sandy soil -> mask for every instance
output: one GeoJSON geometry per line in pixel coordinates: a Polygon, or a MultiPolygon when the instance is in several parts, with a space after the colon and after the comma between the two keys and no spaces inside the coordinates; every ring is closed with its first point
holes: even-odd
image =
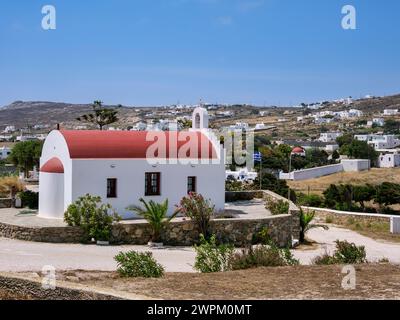
{"type": "Polygon", "coordinates": [[[341,285],[344,276],[341,272],[342,266],[304,266],[273,268],[262,268],[214,274],[167,273],[164,278],[159,279],[127,278],[120,278],[116,273],[106,272],[66,271],[58,274],[58,279],[104,289],[110,289],[143,295],[151,298],[164,299],[194,299],[198,300],[205,299],[400,299],[400,266],[388,264],[368,264],[356,266],[356,290],[344,290],[341,285]]]}

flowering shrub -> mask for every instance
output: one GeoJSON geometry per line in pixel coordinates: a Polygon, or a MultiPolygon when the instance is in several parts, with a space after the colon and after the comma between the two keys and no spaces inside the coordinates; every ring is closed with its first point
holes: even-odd
{"type": "Polygon", "coordinates": [[[210,221],[213,215],[215,206],[211,204],[209,200],[204,199],[204,197],[200,194],[190,192],[188,196],[185,197],[181,200],[177,210],[185,216],[193,220],[197,227],[199,232],[207,238],[209,234],[209,229],[210,221]]]}

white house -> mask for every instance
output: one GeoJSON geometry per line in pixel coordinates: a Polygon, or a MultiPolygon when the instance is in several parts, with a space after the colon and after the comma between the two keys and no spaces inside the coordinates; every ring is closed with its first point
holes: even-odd
{"type": "Polygon", "coordinates": [[[225,191],[225,177],[224,152],[219,142],[208,129],[207,111],[201,107],[194,110],[193,127],[190,131],[173,132],[127,131],[102,131],[92,130],[52,131],[45,140],[40,161],[41,165],[39,183],[39,216],[50,218],[62,218],[67,207],[81,196],[88,194],[100,196],[105,203],[111,204],[116,211],[125,218],[135,217],[133,213],[126,210],[127,205],[139,204],[139,198],[159,202],[169,199],[169,213],[174,212],[174,207],[188,192],[193,191],[201,194],[215,205],[216,210],[224,209],[225,191]]]}
{"type": "Polygon", "coordinates": [[[391,149],[396,147],[400,145],[400,140],[395,137],[397,136],[393,135],[378,135],[372,134],[370,135],[356,135],[353,137],[357,140],[361,141],[365,141],[369,144],[373,145],[373,146],[376,150],[381,149],[391,149]]]}
{"type": "Polygon", "coordinates": [[[400,165],[400,154],[396,153],[390,153],[388,154],[380,154],[380,156],[378,158],[378,167],[383,168],[390,168],[399,167],[400,165]]]}
{"type": "Polygon", "coordinates": [[[11,149],[8,147],[4,146],[0,148],[0,159],[3,160],[7,158],[11,153],[11,149]]]}
{"type": "Polygon", "coordinates": [[[373,118],[372,121],[368,121],[367,124],[367,126],[371,127],[375,125],[381,127],[383,127],[385,123],[385,120],[382,118],[373,118]]]}
{"type": "Polygon", "coordinates": [[[390,116],[397,115],[398,113],[398,109],[385,109],[383,114],[386,116],[390,116]]]}
{"type": "Polygon", "coordinates": [[[338,137],[342,136],[342,133],[340,132],[325,132],[327,133],[322,133],[320,134],[320,138],[318,140],[322,142],[328,143],[333,142],[335,142],[338,137]]]}

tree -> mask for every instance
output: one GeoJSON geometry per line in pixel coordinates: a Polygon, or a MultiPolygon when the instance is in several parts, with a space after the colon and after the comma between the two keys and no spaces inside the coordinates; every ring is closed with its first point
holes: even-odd
{"type": "Polygon", "coordinates": [[[354,140],[353,135],[349,134],[344,134],[344,135],[337,138],[336,141],[338,143],[339,147],[341,147],[345,145],[349,144],[354,140]]]}
{"type": "Polygon", "coordinates": [[[134,205],[127,208],[129,210],[136,212],[140,216],[147,220],[150,225],[152,229],[152,234],[151,241],[156,242],[161,242],[161,232],[165,224],[170,222],[177,214],[177,210],[173,215],[169,217],[167,216],[168,208],[168,199],[161,203],[157,203],[151,200],[147,202],[142,198],[138,199],[144,206],[144,208],[134,205]]]}
{"type": "Polygon", "coordinates": [[[353,186],[353,199],[354,201],[359,203],[363,211],[365,211],[365,202],[372,201],[376,193],[376,189],[374,186],[367,184],[368,185],[360,186],[353,186]]]}
{"type": "Polygon", "coordinates": [[[336,185],[332,184],[323,192],[323,194],[325,198],[325,205],[329,208],[335,208],[336,202],[339,198],[339,191],[336,185]]]}
{"type": "Polygon", "coordinates": [[[382,184],[378,186],[376,190],[376,194],[374,198],[375,202],[382,206],[386,206],[394,204],[400,203],[400,185],[398,184],[387,182],[383,182],[382,184]]]}
{"type": "Polygon", "coordinates": [[[336,149],[332,154],[332,160],[336,161],[336,160],[340,159],[340,155],[338,151],[336,149]]]}
{"type": "MultiPolygon", "coordinates": [[[[280,180],[278,179],[273,175],[269,173],[263,171],[261,185],[263,190],[269,190],[274,192],[284,197],[287,197],[289,189],[289,188],[285,180],[280,180]]],[[[259,177],[257,177],[254,182],[255,187],[256,185],[257,187],[260,183],[259,177]]],[[[294,195],[294,191],[290,193],[294,195]]]]}
{"type": "Polygon", "coordinates": [[[323,228],[323,229],[328,231],[329,227],[325,225],[315,224],[311,224],[311,223],[315,216],[315,212],[304,212],[301,208],[300,210],[300,240],[299,238],[300,243],[304,243],[305,241],[305,234],[310,230],[314,228],[323,228]]]}
{"type": "Polygon", "coordinates": [[[346,155],[351,158],[356,159],[367,159],[371,160],[371,163],[375,163],[379,155],[375,150],[373,146],[369,144],[365,141],[354,140],[349,144],[344,144],[340,149],[340,154],[342,154],[346,155]]]}
{"type": "Polygon", "coordinates": [[[97,100],[92,104],[93,112],[91,113],[85,114],[80,117],[77,118],[77,120],[83,122],[92,123],[98,126],[100,130],[104,130],[103,129],[104,126],[109,125],[118,121],[119,120],[117,116],[118,112],[118,110],[108,108],[104,108],[101,101],[97,100]]]}
{"type": "Polygon", "coordinates": [[[40,158],[43,144],[41,141],[25,141],[23,142],[18,142],[13,148],[9,157],[10,161],[20,170],[22,170],[25,174],[25,176],[28,176],[28,172],[33,169],[34,166],[39,167],[40,158]]]}
{"type": "Polygon", "coordinates": [[[385,122],[384,126],[384,130],[386,134],[398,134],[400,130],[400,122],[392,119],[386,119],[385,122]]]}

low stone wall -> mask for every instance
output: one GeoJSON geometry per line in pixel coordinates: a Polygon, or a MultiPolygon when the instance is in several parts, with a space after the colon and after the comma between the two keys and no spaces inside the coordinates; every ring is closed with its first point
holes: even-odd
{"type": "Polygon", "coordinates": [[[74,288],[70,288],[63,286],[58,286],[53,290],[49,289],[49,290],[42,288],[41,282],[36,281],[4,274],[0,274],[0,290],[15,296],[27,299],[42,300],[121,300],[122,298],[105,293],[74,288]]]}
{"type": "Polygon", "coordinates": [[[80,228],[76,227],[26,227],[0,223],[0,236],[3,237],[22,240],[29,241],[41,242],[58,243],[78,243],[82,242],[84,238],[84,234],[80,228]]]}
{"type": "MultiPolygon", "coordinates": [[[[291,215],[280,215],[278,216],[273,216],[262,219],[224,219],[212,220],[210,224],[210,232],[223,242],[228,242],[240,247],[251,244],[254,236],[264,228],[267,228],[272,239],[280,246],[284,247],[291,244],[292,236],[292,232],[291,215]]],[[[191,220],[170,223],[165,229],[161,236],[164,243],[169,245],[186,246],[190,246],[197,242],[199,237],[199,233],[191,220]]],[[[150,226],[146,223],[134,223],[130,224],[116,224],[112,233],[112,242],[117,243],[140,245],[144,245],[150,240],[151,234],[150,226]]]]}
{"type": "Polygon", "coordinates": [[[346,223],[349,219],[353,219],[360,222],[386,222],[390,223],[391,217],[393,216],[389,215],[377,214],[360,213],[341,211],[322,208],[308,207],[303,206],[302,209],[308,212],[313,210],[316,214],[316,218],[325,222],[326,218],[330,217],[341,223],[346,223]]]}
{"type": "Polygon", "coordinates": [[[11,208],[12,206],[12,199],[10,198],[0,198],[0,209],[7,208],[11,208]]]}

